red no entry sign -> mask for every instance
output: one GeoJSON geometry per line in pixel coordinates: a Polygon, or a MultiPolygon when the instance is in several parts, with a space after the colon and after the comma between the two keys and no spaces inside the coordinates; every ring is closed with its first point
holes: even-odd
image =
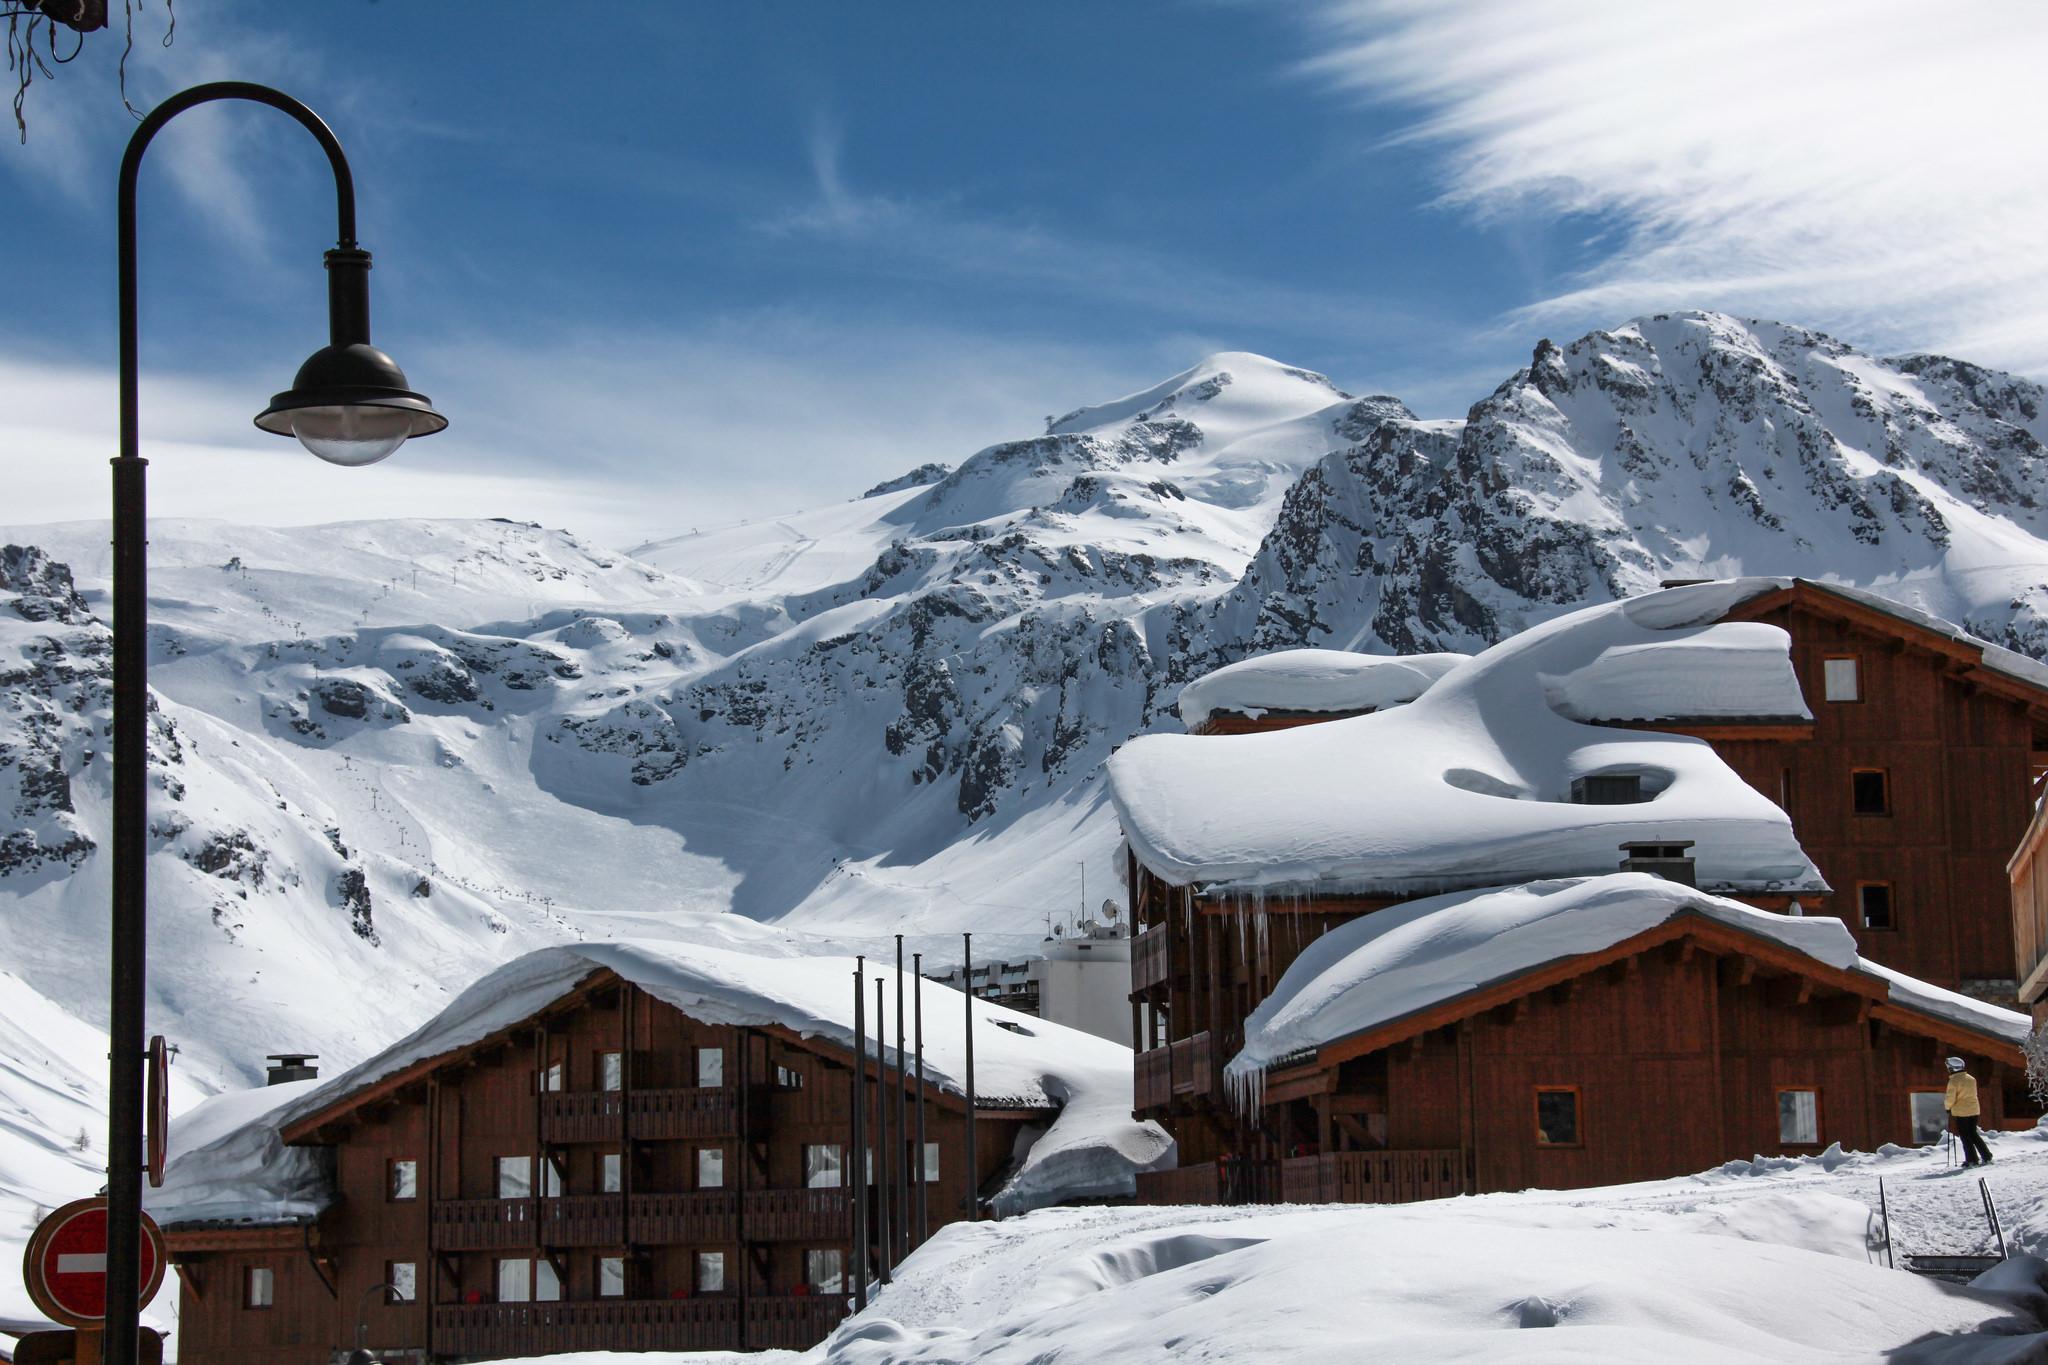
{"type": "MultiPolygon", "coordinates": [[[[105,1319],[107,1278],[107,1209],[104,1197],[74,1201],[56,1210],[39,1224],[26,1249],[23,1266],[24,1283],[34,1304],[53,1320],[74,1327],[98,1327],[105,1319]]],[[[140,1303],[146,1305],[156,1295],[164,1276],[165,1258],[162,1233],[146,1213],[142,1215],[140,1257],[140,1303]]]]}

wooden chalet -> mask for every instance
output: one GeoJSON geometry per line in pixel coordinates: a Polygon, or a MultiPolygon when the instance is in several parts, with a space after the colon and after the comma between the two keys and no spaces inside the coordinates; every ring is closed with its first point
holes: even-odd
{"type": "MultiPolygon", "coordinates": [[[[1945,1056],[1961,1055],[1979,1081],[1986,1128],[2033,1126],[2036,1109],[2026,1097],[2021,1016],[1902,985],[1869,969],[1831,965],[1728,918],[1683,912],[1601,949],[1539,961],[1279,1059],[1262,1077],[1245,1151],[1140,1182],[1182,1202],[1242,1198],[1291,1202],[1383,1202],[1534,1187],[1566,1188],[1672,1177],[1750,1154],[1816,1155],[1835,1142],[1854,1149],[1937,1141],[1944,1127],[1945,1056]]],[[[1363,992],[1399,988],[1383,974],[1356,985],[1363,992]]]]}
{"type": "MultiPolygon", "coordinates": [[[[1730,622],[1776,625],[1790,636],[1790,661],[1777,654],[1777,682],[1756,671],[1727,681],[1708,676],[1645,700],[1609,686],[1593,708],[1561,711],[1585,726],[1704,740],[1725,770],[1781,809],[1812,877],[1798,882],[1717,878],[1710,890],[1762,910],[1839,919],[1864,957],[1929,984],[1998,1004],[2013,1004],[2014,897],[2005,864],[2024,831],[2048,756],[2048,670],[1916,613],[1846,589],[1786,578],[1681,586],[1640,618],[1661,623],[1616,653],[1730,622]],[[1757,706],[1747,706],[1738,683],[1759,683],[1757,706]],[[1683,694],[1708,703],[1697,710],[1670,702],[1683,694]]],[[[1132,744],[1111,765],[1112,791],[1125,818],[1132,925],[1132,1026],[1137,1110],[1174,1132],[1185,1173],[1146,1178],[1150,1195],[1209,1188],[1226,1157],[1287,1150],[1305,1140],[1294,1110],[1285,1137],[1251,1134],[1223,1096],[1223,1069],[1245,1044],[1245,1023],[1307,947],[1342,925],[1432,893],[1608,870],[1644,870],[1688,884],[1723,845],[1710,820],[1697,831],[1666,827],[1621,835],[1606,869],[1580,865],[1586,851],[1561,849],[1554,865],[1488,871],[1446,864],[1442,877],[1375,878],[1355,864],[1329,886],[1302,881],[1246,892],[1232,866],[1257,851],[1228,824],[1160,813],[1176,786],[1204,782],[1218,813],[1293,790],[1313,760],[1299,745],[1282,751],[1289,771],[1204,769],[1171,750],[1129,759],[1132,744]],[[1166,856],[1146,857],[1124,801],[1171,836],[1166,856]],[[1193,832],[1218,831],[1226,849],[1195,848],[1193,832]]],[[[1650,785],[1633,771],[1588,769],[1545,792],[1496,788],[1502,796],[1654,814],[1650,785]]],[[[1360,785],[1424,788],[1456,758],[1417,751],[1415,773],[1387,768],[1368,744],[1351,752],[1360,785]]],[[[2048,995],[2048,892],[2029,890],[2044,906],[2018,936],[2036,1000],[2048,995]]],[[[1371,820],[1324,822],[1318,847],[1380,848],[1387,843],[1371,820]]],[[[1563,674],[1606,658],[1601,643],[1577,660],[1552,660],[1521,686],[1540,696],[1563,674]]],[[[1451,1152],[1451,1144],[1351,1135],[1358,1150],[1451,1152]]],[[[1295,799],[1277,830],[1317,816],[1295,799]]],[[[1873,1132],[1895,1133],[1875,1124],[1841,1129],[1845,1142],[1873,1132]]],[[[1405,1178],[1398,1188],[1441,1193],[1444,1184],[1405,1178]]],[[[1205,743],[1256,745],[1285,736],[1254,735],[1205,743]]],[[[1446,852],[1473,832],[1464,824],[1446,832],[1446,852]]],[[[1578,613],[1590,635],[1607,606],[1578,613]]],[[[1563,619],[1533,649],[1557,649],[1563,619]]],[[[1370,729],[1397,718],[1373,715],[1347,724],[1370,729]]],[[[1468,667],[1508,668],[1493,652],[1468,667]]],[[[1296,839],[1281,862],[1309,847],[1296,839]]],[[[1513,744],[1512,724],[1494,742],[1513,744]]]]}
{"type": "Polygon", "coordinates": [[[1791,635],[1793,665],[1813,719],[1760,718],[1757,722],[1649,720],[1657,729],[1705,738],[1737,773],[1788,813],[1798,840],[1836,892],[1827,903],[1808,907],[1844,920],[1865,956],[1925,981],[2005,1005],[2018,1003],[2009,861],[2026,832],[2048,763],[2048,668],[1977,641],[1949,625],[1853,590],[1796,578],[1750,596],[1721,619],[1772,623],[1791,635]]]}
{"type": "MultiPolygon", "coordinates": [[[[180,1281],[181,1359],[188,1364],[330,1365],[363,1338],[384,1360],[449,1361],[593,1349],[746,1350],[812,1346],[848,1311],[852,1267],[882,1263],[882,1226],[871,1217],[866,1247],[856,1247],[847,1155],[856,1089],[867,1107],[870,1197],[891,1199],[892,1255],[900,1257],[938,1226],[968,1216],[1009,1163],[1024,1125],[1045,1123],[1055,1111],[1042,1094],[1023,1101],[985,1094],[974,1112],[977,1168],[967,1170],[967,1107],[957,1088],[933,1081],[922,1092],[926,1150],[916,1151],[914,1074],[906,1097],[912,1125],[899,1143],[890,1070],[888,1147],[914,1178],[882,1185],[872,1167],[878,1087],[871,1016],[866,1078],[857,1084],[852,1048],[794,1024],[706,1023],[610,968],[571,978],[541,1007],[476,1039],[409,1060],[371,1082],[318,1093],[284,1111],[277,1135],[286,1148],[317,1153],[330,1194],[318,1216],[291,1220],[167,1220],[166,1235],[180,1281]]],[[[924,1008],[960,1010],[957,993],[927,985],[924,1008]]]]}
{"type": "Polygon", "coordinates": [[[2028,1010],[2037,1026],[2048,1023],[2048,804],[2038,804],[2020,845],[2008,862],[2018,998],[2021,1008],[2028,1010]]]}

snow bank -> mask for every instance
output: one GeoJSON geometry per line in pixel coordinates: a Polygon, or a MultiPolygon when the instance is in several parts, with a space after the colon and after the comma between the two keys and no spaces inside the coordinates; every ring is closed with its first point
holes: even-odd
{"type": "Polygon", "coordinates": [[[1445,673],[1470,657],[1452,652],[1402,656],[1372,655],[1340,650],[1301,648],[1264,653],[1215,670],[1183,686],[1176,706],[1185,725],[1195,727],[1219,710],[1257,716],[1267,711],[1326,713],[1371,711],[1411,701],[1445,673]]]}
{"type": "Polygon", "coordinates": [[[1812,719],[1794,675],[1788,665],[1789,635],[1779,627],[1757,622],[1725,622],[1669,641],[1617,646],[1604,650],[1587,665],[1561,677],[1543,677],[1544,691],[1552,707],[1567,718],[1589,722],[1691,719],[1812,719]]]}
{"type": "Polygon", "coordinates": [[[1764,912],[1643,873],[1619,873],[1593,878],[1561,880],[1420,899],[1360,917],[1321,935],[1304,950],[1246,1022],[1244,1047],[1226,1066],[1226,1083],[1237,1093],[1255,1092],[1259,1075],[1289,1055],[1370,1030],[1549,963],[1604,950],[1683,914],[1699,914],[1773,940],[1837,970],[1859,965],[1854,942],[1843,923],[1831,917],[1798,918],[1764,912]]]}
{"type": "MultiPolygon", "coordinates": [[[[293,1201],[280,1195],[280,1184],[296,1197],[296,1171],[279,1165],[278,1131],[364,1087],[476,1042],[535,1013],[597,969],[606,968],[701,1022],[742,1027],[784,1026],[805,1037],[853,1047],[854,958],[837,956],[775,957],[705,945],[639,940],[546,948],[520,957],[479,980],[425,1026],[356,1067],[267,1107],[207,1149],[215,1161],[197,1160],[164,1199],[185,1218],[253,1217],[293,1201]],[[246,1191],[245,1205],[235,1205],[232,1189],[246,1191]]],[[[973,1002],[976,1096],[984,1106],[1057,1110],[994,1199],[1003,1212],[1020,1211],[1064,1199],[1130,1194],[1136,1173],[1169,1161],[1173,1142],[1156,1124],[1132,1120],[1132,1053],[1118,1044],[977,1000],[973,1002]]],[[[965,1093],[965,1028],[962,993],[930,981],[923,983],[926,1078],[943,1090],[965,1093]]],[[[895,1038],[896,972],[869,963],[867,991],[880,979],[888,1014],[879,1022],[867,997],[869,1034],[895,1038]]],[[[902,984],[906,1012],[918,980],[906,972],[902,984]]],[[[294,1149],[281,1149],[288,1167],[294,1149]]]]}
{"type": "Polygon", "coordinates": [[[1313,892],[1412,895],[1558,876],[1597,875],[1618,868],[1623,841],[1693,841],[1697,879],[1706,889],[1799,892],[1826,889],[1781,811],[1733,772],[1704,742],[1680,736],[1597,727],[1563,714],[1548,699],[1543,681],[1581,674],[1590,700],[1604,703],[1626,678],[1671,700],[1698,696],[1698,653],[1742,659],[1742,676],[1761,689],[1756,705],[1777,708],[1799,694],[1782,633],[1732,632],[1715,618],[1773,585],[1765,579],[1679,589],[1577,611],[1537,626],[1452,668],[1414,701],[1397,709],[1285,731],[1233,737],[1143,736],[1124,746],[1107,764],[1111,794],[1130,845],[1144,865],[1171,883],[1221,884],[1262,895],[1313,892]],[[1610,774],[1638,776],[1647,799],[1635,805],[1580,805],[1569,800],[1575,778],[1610,774]]]}
{"type": "Polygon", "coordinates": [[[331,1202],[332,1193],[323,1162],[316,1150],[284,1146],[274,1116],[321,1089],[321,1082],[309,1080],[225,1093],[204,1102],[172,1125],[172,1141],[163,1188],[144,1190],[144,1206],[160,1224],[296,1222],[314,1218],[331,1202]]]}

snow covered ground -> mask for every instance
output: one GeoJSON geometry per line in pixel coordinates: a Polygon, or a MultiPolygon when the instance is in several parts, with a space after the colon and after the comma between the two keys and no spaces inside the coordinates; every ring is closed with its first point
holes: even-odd
{"type": "MultiPolygon", "coordinates": [[[[1505,1194],[1401,1206],[1054,1209],[998,1223],[950,1226],[913,1256],[867,1310],[810,1353],[736,1358],[824,1365],[1134,1365],[1138,1362],[1665,1362],[1936,1362],[1982,1365],[2048,1360],[2048,1284],[2048,1265],[2019,1260],[1998,1272],[2021,1293],[1957,1287],[1886,1268],[1877,1189],[1883,1178],[1897,1252],[1976,1251],[1991,1245],[1974,1176],[1946,1174],[1941,1148],[1743,1162],[1685,1179],[1591,1190],[1505,1194]]],[[[2048,1130],[1991,1137],[1997,1159],[1987,1176],[2014,1254],[2048,1252],[2048,1130]]],[[[650,1365],[722,1365],[731,1355],[545,1357],[557,1365],[646,1359],[650,1365]]]]}

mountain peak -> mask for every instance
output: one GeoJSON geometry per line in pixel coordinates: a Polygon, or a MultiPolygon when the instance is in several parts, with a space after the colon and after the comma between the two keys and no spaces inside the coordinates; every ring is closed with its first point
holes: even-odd
{"type": "MultiPolygon", "coordinates": [[[[1209,355],[1190,368],[1145,389],[1105,403],[1081,407],[1048,422],[1047,435],[1074,434],[1174,415],[1192,418],[1203,412],[1229,413],[1228,424],[1243,429],[1305,415],[1351,397],[1322,374],[1294,367],[1251,352],[1225,351],[1209,355]]],[[[1205,429],[1215,424],[1203,419],[1205,429]]]]}

